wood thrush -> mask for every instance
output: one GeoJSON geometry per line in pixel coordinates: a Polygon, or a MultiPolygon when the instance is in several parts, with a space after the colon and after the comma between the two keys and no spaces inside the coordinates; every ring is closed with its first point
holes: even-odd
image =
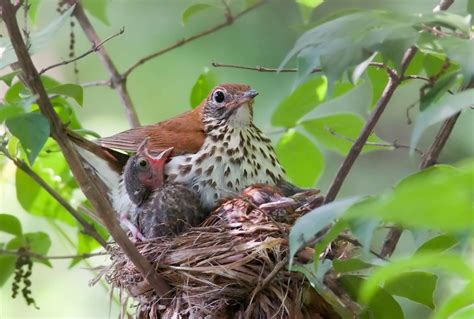
{"type": "Polygon", "coordinates": [[[152,238],[160,236],[175,235],[181,233],[189,227],[199,225],[207,215],[202,210],[197,193],[182,184],[171,182],[164,183],[164,169],[168,156],[172,149],[168,149],[154,156],[149,151],[147,147],[147,139],[138,149],[136,154],[129,159],[124,169],[123,176],[124,184],[129,197],[136,207],[129,212],[132,225],[131,230],[134,238],[152,238]]]}
{"type": "Polygon", "coordinates": [[[125,191],[125,186],[118,187],[121,171],[126,162],[127,155],[113,150],[136,152],[143,140],[148,139],[148,150],[155,152],[160,152],[168,148],[173,148],[170,159],[164,167],[168,182],[175,182],[185,185],[198,193],[203,208],[207,210],[212,209],[220,198],[234,197],[247,186],[258,183],[271,185],[282,184],[287,193],[298,190],[284,180],[284,172],[278,161],[271,142],[253,123],[253,100],[258,93],[247,85],[239,84],[221,84],[214,88],[203,102],[195,109],[159,123],[135,128],[92,142],[83,139],[74,134],[71,135],[84,159],[110,187],[114,204],[119,213],[128,210],[131,202],[125,191]]]}

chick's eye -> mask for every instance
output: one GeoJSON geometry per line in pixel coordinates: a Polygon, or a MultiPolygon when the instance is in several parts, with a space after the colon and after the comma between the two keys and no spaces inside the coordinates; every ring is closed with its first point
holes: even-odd
{"type": "Polygon", "coordinates": [[[219,90],[217,91],[215,91],[213,95],[213,100],[217,103],[221,103],[225,100],[225,96],[224,92],[223,92],[219,90]]]}
{"type": "Polygon", "coordinates": [[[148,165],[148,161],[142,158],[143,159],[139,159],[138,162],[138,164],[140,168],[146,168],[148,165]]]}

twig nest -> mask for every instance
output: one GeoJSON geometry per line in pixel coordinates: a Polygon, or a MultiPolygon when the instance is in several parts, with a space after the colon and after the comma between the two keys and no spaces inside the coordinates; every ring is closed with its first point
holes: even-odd
{"type": "Polygon", "coordinates": [[[137,318],[329,318],[324,312],[331,308],[324,304],[313,305],[311,300],[313,292],[301,274],[287,271],[288,249],[288,236],[291,226],[299,215],[320,203],[317,195],[306,197],[305,201],[285,201],[278,191],[268,186],[262,189],[249,188],[244,191],[242,197],[225,202],[208,217],[202,227],[194,228],[175,237],[161,237],[136,244],[138,249],[155,267],[156,271],[168,281],[173,290],[167,299],[158,297],[143,278],[141,274],[119,248],[113,252],[113,264],[107,278],[115,286],[121,289],[125,288],[137,301],[137,318]],[[262,201],[270,200],[276,204],[262,205],[262,201]]]}

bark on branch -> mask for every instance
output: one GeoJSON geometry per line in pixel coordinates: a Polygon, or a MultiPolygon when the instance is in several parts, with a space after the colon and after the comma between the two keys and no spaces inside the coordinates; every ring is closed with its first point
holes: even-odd
{"type": "MultiPolygon", "coordinates": [[[[102,45],[97,51],[100,60],[109,74],[111,86],[118,93],[122,105],[130,126],[135,127],[139,126],[140,124],[136,111],[126,86],[126,82],[118,70],[104,47],[102,45]]],[[[76,0],[68,0],[69,4],[76,5],[73,14],[76,18],[84,32],[86,36],[93,45],[102,42],[94,28],[87,17],[81,4],[76,0]]]]}
{"type": "Polygon", "coordinates": [[[117,243],[149,282],[158,295],[162,297],[170,291],[168,284],[154,270],[151,264],[141,255],[120,226],[113,208],[109,200],[104,187],[100,180],[93,175],[88,173],[84,167],[79,156],[67,136],[64,127],[53,108],[40,78],[39,74],[32,61],[27,48],[22,37],[16,18],[16,9],[9,0],[0,0],[1,8],[1,14],[7,30],[14,50],[18,59],[18,64],[22,70],[25,83],[31,90],[34,96],[37,96],[37,102],[41,112],[49,121],[51,128],[51,134],[58,144],[68,163],[74,176],[78,182],[82,190],[93,206],[100,219],[104,221],[105,226],[117,243]]]}

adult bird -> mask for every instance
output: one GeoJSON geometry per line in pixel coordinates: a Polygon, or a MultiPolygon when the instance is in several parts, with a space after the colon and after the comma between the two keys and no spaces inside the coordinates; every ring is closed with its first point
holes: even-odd
{"type": "Polygon", "coordinates": [[[136,152],[143,140],[148,139],[148,147],[151,151],[159,152],[169,148],[173,148],[170,159],[165,166],[165,174],[168,182],[177,182],[187,186],[198,193],[203,208],[207,210],[213,209],[218,200],[224,198],[235,197],[241,190],[250,185],[257,184],[281,185],[286,193],[293,193],[298,190],[284,180],[284,171],[278,161],[271,142],[253,123],[253,102],[258,93],[246,84],[226,84],[217,85],[197,108],[159,123],[130,129],[114,135],[91,142],[72,134],[72,138],[75,142],[79,151],[86,161],[109,186],[114,207],[120,212],[127,212],[133,205],[126,193],[121,176],[122,170],[128,155],[115,151],[136,152]]]}
{"type": "Polygon", "coordinates": [[[207,215],[202,209],[197,193],[182,184],[171,182],[164,183],[164,166],[172,149],[168,149],[154,155],[148,150],[147,145],[147,138],[138,148],[137,153],[128,160],[123,173],[123,178],[126,191],[132,202],[137,206],[129,212],[130,217],[127,221],[133,237],[140,239],[179,234],[190,227],[199,225],[207,215]]]}

